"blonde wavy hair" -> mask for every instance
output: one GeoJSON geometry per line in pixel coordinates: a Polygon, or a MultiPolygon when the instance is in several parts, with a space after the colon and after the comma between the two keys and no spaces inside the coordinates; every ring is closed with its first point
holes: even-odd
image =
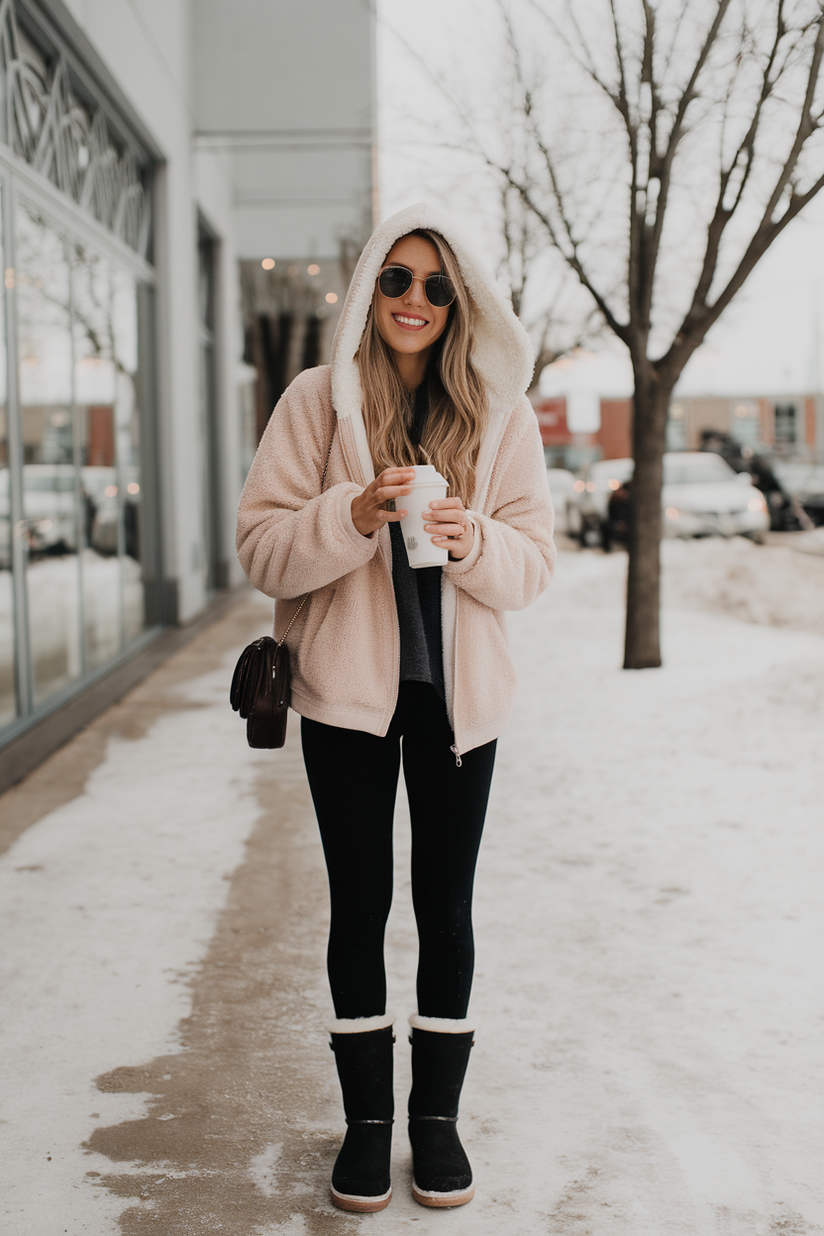
{"type": "Polygon", "coordinates": [[[475,486],[475,470],[488,411],[486,391],[470,359],[473,305],[453,251],[441,234],[425,229],[417,229],[410,234],[429,240],[439,253],[442,272],[451,279],[458,295],[450,307],[447,327],[436,345],[426,378],[429,408],[420,447],[414,447],[409,435],[414,407],[414,395],[403,385],[391,351],[377,329],[373,297],[357,356],[363,400],[363,417],[376,475],[386,468],[432,462],[449,482],[449,496],[460,496],[466,506],[471,504],[475,486]]]}

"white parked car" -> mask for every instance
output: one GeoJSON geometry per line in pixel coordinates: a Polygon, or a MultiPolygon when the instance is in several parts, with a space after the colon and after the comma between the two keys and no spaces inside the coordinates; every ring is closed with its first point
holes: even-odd
{"type": "MultiPolygon", "coordinates": [[[[24,517],[18,530],[29,554],[75,552],[78,544],[78,512],[75,467],[70,464],[26,464],[23,468],[23,503],[24,517]]],[[[9,478],[8,468],[3,468],[0,472],[0,567],[7,569],[11,563],[11,536],[9,478]]]]}
{"type": "Polygon", "coordinates": [[[86,512],[86,543],[99,552],[105,554],[115,554],[118,547],[118,522],[119,518],[117,472],[113,466],[97,466],[81,467],[81,480],[86,512]]]}
{"type": "Polygon", "coordinates": [[[70,464],[26,464],[23,468],[23,503],[25,532],[30,552],[75,552],[78,544],[78,521],[77,490],[75,468],[70,464]]]}
{"type": "MultiPolygon", "coordinates": [[[[719,456],[710,452],[670,452],[665,454],[662,499],[664,536],[689,537],[711,535],[761,535],[769,529],[769,512],[764,498],[747,473],[737,473],[719,456]]],[[[597,461],[579,472],[567,502],[567,530],[584,544],[601,544],[611,494],[632,477],[635,465],[632,459],[597,461]]]]}

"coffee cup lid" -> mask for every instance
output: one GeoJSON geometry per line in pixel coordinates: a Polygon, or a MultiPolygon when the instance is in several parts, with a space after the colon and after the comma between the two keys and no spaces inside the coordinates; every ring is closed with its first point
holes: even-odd
{"type": "Polygon", "coordinates": [[[435,466],[430,464],[416,465],[414,467],[416,475],[412,485],[431,484],[448,484],[447,480],[439,474],[435,466]]]}

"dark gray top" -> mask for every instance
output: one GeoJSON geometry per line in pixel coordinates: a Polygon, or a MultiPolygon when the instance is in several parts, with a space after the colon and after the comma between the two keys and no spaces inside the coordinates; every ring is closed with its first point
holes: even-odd
{"type": "MultiPolygon", "coordinates": [[[[402,521],[393,521],[390,525],[392,552],[392,574],[400,631],[400,681],[417,681],[431,684],[441,698],[445,700],[442,645],[441,608],[441,566],[413,569],[409,566],[402,529],[402,521]]],[[[429,409],[426,378],[416,392],[410,434],[414,446],[420,443],[429,409]]]]}

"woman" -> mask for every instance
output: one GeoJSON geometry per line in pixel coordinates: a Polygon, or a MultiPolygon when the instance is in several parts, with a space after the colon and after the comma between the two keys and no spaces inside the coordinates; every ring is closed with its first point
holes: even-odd
{"type": "Polygon", "coordinates": [[[467,1014],[474,960],[471,914],[472,887],[498,737],[512,712],[517,682],[507,648],[503,611],[528,606],[548,584],[553,564],[552,512],[536,418],[524,395],[533,369],[529,339],[492,281],[468,254],[450,224],[422,205],[394,215],[374,232],[355,271],[334,342],[331,366],[302,372],[279,401],[260,444],[239,507],[238,554],[252,584],[276,600],[275,635],[287,634],[292,666],[292,707],[301,714],[304,757],[329,873],[331,908],[328,969],[336,1016],[331,1033],[348,1127],[332,1176],[332,1199],[343,1210],[378,1211],[390,1200],[393,1018],[387,1015],[383,944],[392,891],[392,823],[401,757],[412,820],[412,891],[419,937],[418,1012],[411,1018],[413,1085],[408,1107],[416,1200],[427,1206],[459,1206],[473,1195],[472,1171],[457,1134],[458,1102],[474,1035],[467,1014]],[[425,531],[450,553],[446,566],[412,570],[407,563],[401,526],[414,463],[432,462],[451,483],[447,498],[431,502],[425,531]],[[312,595],[289,629],[304,594],[312,595]]]}

